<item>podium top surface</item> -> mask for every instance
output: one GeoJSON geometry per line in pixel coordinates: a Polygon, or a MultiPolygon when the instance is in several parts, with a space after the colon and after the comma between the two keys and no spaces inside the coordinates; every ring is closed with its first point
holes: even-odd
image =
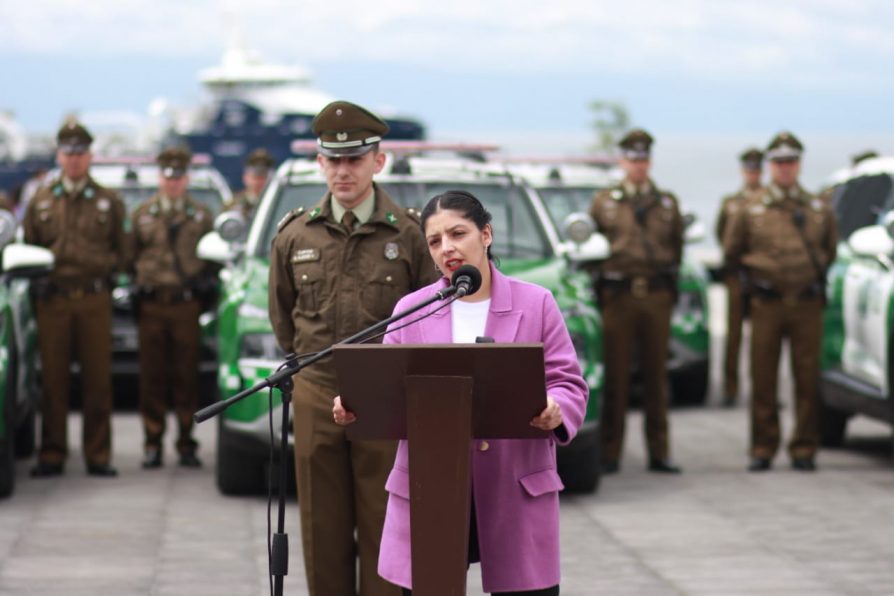
{"type": "Polygon", "coordinates": [[[528,424],[546,407],[545,367],[542,344],[486,344],[354,345],[335,345],[334,354],[339,392],[346,408],[357,415],[357,421],[346,428],[349,439],[401,439],[407,437],[406,376],[464,377],[473,379],[473,435],[477,438],[545,438],[549,434],[528,424]]]}

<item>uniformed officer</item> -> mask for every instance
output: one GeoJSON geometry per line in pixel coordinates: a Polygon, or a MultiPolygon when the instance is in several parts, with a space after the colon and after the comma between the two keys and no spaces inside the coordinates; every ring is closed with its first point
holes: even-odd
{"type": "Polygon", "coordinates": [[[805,471],[815,471],[815,454],[818,447],[817,396],[826,270],[835,257],[837,233],[834,213],[828,203],[807,193],[798,183],[803,144],[791,133],[781,132],[772,139],[766,151],[770,166],[771,184],[732,216],[725,232],[723,244],[727,262],[745,269],[752,327],[750,358],[752,377],[750,471],[768,471],[780,444],[777,395],[777,379],[782,340],[788,337],[795,385],[795,430],[788,447],[793,468],[805,471]]]}
{"type": "Polygon", "coordinates": [[[232,200],[224,205],[223,210],[239,210],[249,224],[255,213],[262,193],[270,177],[271,170],[275,164],[275,161],[268,151],[262,148],[258,148],[250,153],[246,159],[242,179],[245,189],[233,196],[232,200]]]}
{"type": "MultiPolygon", "coordinates": [[[[740,276],[741,272],[736,268],[726,265],[723,270],[724,280],[727,290],[727,331],[724,367],[724,391],[723,404],[731,407],[736,403],[738,396],[739,357],[744,315],[743,292],[740,276]]],[[[762,188],[761,182],[763,159],[763,152],[755,148],[749,148],[740,155],[741,173],[743,184],[741,189],[723,198],[718,215],[716,227],[716,235],[721,246],[727,224],[732,214],[741,209],[744,203],[761,192],[762,188]]]]}
{"type": "Polygon", "coordinates": [[[628,132],[620,142],[621,155],[620,164],[626,175],[619,185],[596,194],[590,212],[597,228],[610,242],[610,256],[600,265],[595,285],[604,323],[606,385],[602,419],[602,445],[603,471],[610,474],[618,471],[624,436],[633,345],[637,341],[644,386],[645,431],[649,458],[648,469],[653,472],[678,473],[682,470],[670,461],[667,411],[666,366],[671,314],[676,295],[677,274],[682,254],[684,227],[677,200],[671,193],[659,189],[649,177],[652,136],[639,129],[628,132]]]}
{"type": "Polygon", "coordinates": [[[208,208],[188,194],[190,151],[182,146],[164,149],[156,158],[160,169],[159,193],[137,207],[133,215],[132,250],[136,289],[140,374],[139,378],[140,406],[145,434],[143,468],[159,468],[163,463],[162,441],[166,426],[167,400],[170,393],[178,425],[177,450],[181,467],[200,468],[201,462],[196,455],[197,443],[192,437],[193,417],[198,405],[198,371],[200,342],[199,317],[201,310],[200,293],[207,290],[210,272],[208,263],[196,257],[196,247],[201,237],[212,229],[212,214],[208,208]]]}
{"type": "Polygon", "coordinates": [[[62,475],[67,454],[67,418],[70,393],[70,365],[75,353],[80,363],[83,392],[83,445],[88,475],[109,477],[118,475],[111,463],[111,423],[112,399],[111,372],[111,291],[113,275],[123,269],[126,244],[124,227],[125,209],[123,202],[115,193],[98,185],[89,175],[92,135],[80,124],[70,120],[57,133],[57,160],[61,169],[60,178],[39,189],[28,205],[23,222],[25,242],[50,248],[55,258],[54,270],[47,279],[36,282],[32,286],[37,317],[43,388],[41,445],[37,465],[30,471],[34,477],[62,475]]]}
{"type": "MultiPolygon", "coordinates": [[[[319,351],[391,315],[398,298],[435,280],[437,276],[419,225],[418,214],[397,205],[372,179],[384,166],[385,158],[378,145],[388,130],[386,123],[366,109],[343,100],[327,105],[311,123],[318,138],[318,161],[330,190],[312,210],[295,209],[282,220],[271,251],[269,294],[270,317],[279,346],[287,352],[304,353],[319,351]]],[[[355,555],[359,555],[360,595],[399,594],[399,590],[377,576],[377,559],[386,503],[385,481],[394,461],[396,443],[388,441],[348,443],[343,428],[334,423],[331,406],[338,391],[332,359],[310,366],[295,377],[293,411],[298,492],[307,580],[310,594],[318,596],[355,595],[355,555]]]]}

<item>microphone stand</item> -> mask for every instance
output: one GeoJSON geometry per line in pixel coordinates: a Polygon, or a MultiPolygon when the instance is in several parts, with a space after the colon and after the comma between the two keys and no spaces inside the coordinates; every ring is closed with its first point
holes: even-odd
{"type": "Polygon", "coordinates": [[[280,439],[280,480],[278,490],[278,509],[277,530],[273,537],[269,568],[270,572],[274,577],[274,596],[282,596],[284,576],[288,574],[288,536],[285,532],[285,510],[287,474],[285,462],[288,446],[288,414],[294,386],[292,377],[306,367],[331,355],[335,345],[358,343],[384,329],[393,322],[402,319],[439,300],[443,300],[458,293],[462,296],[469,292],[466,288],[459,289],[454,284],[439,291],[432,297],[423,301],[325,349],[302,359],[291,353],[286,359],[285,366],[259,383],[225,400],[218,402],[200,410],[194,414],[195,423],[200,423],[217,415],[232,405],[266,388],[278,388],[282,398],[281,434],[280,439]]]}

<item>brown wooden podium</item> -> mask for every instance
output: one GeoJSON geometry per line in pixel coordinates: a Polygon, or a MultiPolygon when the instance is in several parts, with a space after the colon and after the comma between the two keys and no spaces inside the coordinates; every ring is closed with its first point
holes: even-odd
{"type": "Polygon", "coordinates": [[[358,420],[345,429],[349,440],[409,439],[409,454],[413,595],[418,596],[458,596],[465,595],[471,494],[470,490],[471,442],[473,438],[544,438],[549,434],[528,424],[546,407],[544,360],[542,344],[486,344],[368,345],[335,345],[334,352],[339,391],[345,408],[355,413],[358,420]]]}

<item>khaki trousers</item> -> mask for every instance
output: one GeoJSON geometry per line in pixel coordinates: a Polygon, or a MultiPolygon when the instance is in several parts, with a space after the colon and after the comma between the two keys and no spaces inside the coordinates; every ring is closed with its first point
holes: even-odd
{"type": "Polygon", "coordinates": [[[397,445],[396,441],[373,441],[351,442],[345,439],[345,430],[333,422],[332,402],[336,390],[306,381],[299,374],[294,377],[293,411],[297,483],[307,584],[311,596],[353,596],[357,594],[356,559],[359,555],[359,595],[364,596],[400,596],[400,589],[379,577],[377,572],[379,549],[387,499],[384,486],[394,462],[397,445]]]}
{"type": "Polygon", "coordinates": [[[140,375],[139,376],[140,406],[145,436],[145,447],[161,449],[163,436],[166,429],[166,418],[169,390],[171,395],[178,426],[177,450],[180,454],[193,453],[198,445],[192,438],[193,416],[197,408],[199,399],[198,369],[200,334],[198,320],[201,309],[197,300],[169,303],[148,300],[141,303],[138,321],[140,375]]]}
{"type": "Polygon", "coordinates": [[[791,458],[814,457],[818,447],[817,397],[822,327],[822,301],[818,298],[790,302],[754,297],[750,301],[752,328],[751,349],[750,353],[753,394],[751,400],[751,444],[750,455],[755,458],[772,459],[780,446],[780,431],[777,392],[779,362],[783,337],[790,341],[791,365],[795,386],[795,430],[788,447],[791,458]]]}
{"type": "Polygon", "coordinates": [[[739,388],[739,370],[740,348],[742,337],[742,330],[744,314],[744,307],[742,291],[742,283],[737,272],[726,274],[725,283],[728,293],[727,306],[727,333],[725,349],[724,370],[724,396],[735,398],[738,394],[739,388]]]}
{"type": "Polygon", "coordinates": [[[51,464],[63,464],[68,455],[67,429],[71,383],[70,365],[75,354],[81,366],[84,458],[89,465],[106,465],[111,460],[111,423],[112,401],[111,370],[111,299],[107,290],[74,297],[58,295],[36,300],[37,321],[42,370],[43,398],[41,405],[41,445],[38,458],[40,462],[51,464]]]}
{"type": "Polygon", "coordinates": [[[608,462],[618,462],[623,448],[634,343],[638,343],[640,360],[645,392],[643,397],[644,425],[648,454],[653,459],[669,459],[669,435],[667,415],[668,406],[666,366],[673,296],[670,290],[657,290],[638,298],[629,292],[605,292],[601,299],[604,328],[604,340],[603,355],[606,379],[601,423],[602,459],[608,462]]]}

